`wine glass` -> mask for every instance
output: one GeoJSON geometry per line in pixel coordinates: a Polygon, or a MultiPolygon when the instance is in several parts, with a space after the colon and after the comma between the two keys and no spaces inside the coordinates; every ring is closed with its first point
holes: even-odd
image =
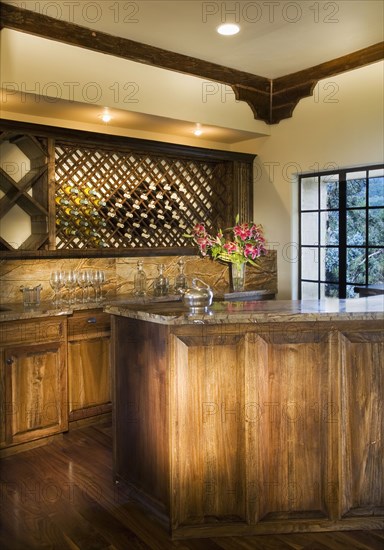
{"type": "Polygon", "coordinates": [[[75,290],[77,283],[77,274],[74,270],[70,270],[66,272],[65,271],[64,283],[65,281],[65,286],[68,290],[68,303],[69,305],[75,302],[74,295],[75,290]]]}
{"type": "Polygon", "coordinates": [[[94,289],[95,293],[95,301],[100,303],[101,299],[101,286],[105,279],[104,272],[100,270],[93,270],[91,276],[91,283],[94,289]]]}
{"type": "Polygon", "coordinates": [[[59,307],[61,304],[60,292],[64,285],[64,273],[61,271],[53,271],[50,276],[50,285],[53,290],[54,290],[54,297],[53,302],[55,306],[55,307],[59,307]]]}
{"type": "Polygon", "coordinates": [[[86,289],[88,289],[90,281],[89,272],[88,270],[83,270],[78,272],[77,277],[77,282],[82,292],[82,301],[83,305],[87,300],[88,302],[88,292],[86,292],[86,289]]]}
{"type": "Polygon", "coordinates": [[[105,284],[106,280],[105,271],[101,270],[99,270],[100,288],[100,301],[103,301],[103,285],[105,284]]]}

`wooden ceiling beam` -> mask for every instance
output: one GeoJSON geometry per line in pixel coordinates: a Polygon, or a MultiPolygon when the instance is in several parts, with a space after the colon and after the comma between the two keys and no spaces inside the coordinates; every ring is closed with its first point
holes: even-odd
{"type": "Polygon", "coordinates": [[[281,77],[277,78],[273,80],[273,94],[284,93],[285,90],[291,89],[306,83],[320,80],[379,61],[384,58],[384,43],[380,42],[371,46],[321,64],[281,77]]]}
{"type": "Polygon", "coordinates": [[[1,28],[9,28],[15,30],[98,52],[111,55],[140,63],[196,76],[200,78],[206,78],[213,81],[231,85],[239,84],[269,93],[270,89],[270,80],[262,77],[163,49],[94,30],[28,10],[7,4],[1,4],[0,19],[1,28]]]}
{"type": "Polygon", "coordinates": [[[0,29],[7,28],[38,36],[44,38],[141,63],[194,76],[227,85],[233,88],[236,99],[244,101],[250,106],[255,118],[270,124],[275,124],[286,118],[291,117],[294,109],[300,100],[311,95],[319,80],[379,61],[384,58],[384,42],[376,44],[347,55],[295,73],[274,79],[270,79],[188,56],[94,30],[50,17],[28,10],[7,4],[0,4],[0,29]]]}

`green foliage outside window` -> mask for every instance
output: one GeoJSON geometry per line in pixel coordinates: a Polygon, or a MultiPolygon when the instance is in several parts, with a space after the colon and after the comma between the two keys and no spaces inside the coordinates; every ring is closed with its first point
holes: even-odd
{"type": "MultiPolygon", "coordinates": [[[[384,281],[384,173],[369,177],[370,173],[367,168],[359,171],[359,177],[349,179],[351,172],[343,171],[327,175],[303,176],[301,194],[301,240],[303,264],[305,248],[319,248],[320,263],[317,280],[300,277],[308,285],[319,283],[319,297],[321,297],[320,285],[323,285],[323,296],[328,297],[356,297],[354,286],[380,283],[384,281]],[[308,234],[319,235],[320,242],[308,243],[308,234]],[[313,224],[316,219],[318,220],[316,229],[313,224]],[[366,177],[360,176],[365,171],[366,177]]],[[[375,173],[381,171],[376,169],[375,173]]]]}

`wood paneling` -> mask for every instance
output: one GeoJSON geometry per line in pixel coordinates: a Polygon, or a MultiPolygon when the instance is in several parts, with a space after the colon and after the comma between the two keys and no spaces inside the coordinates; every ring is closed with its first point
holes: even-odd
{"type": "Polygon", "coordinates": [[[70,421],[78,420],[99,415],[111,411],[111,392],[110,343],[110,316],[99,309],[75,312],[68,319],[68,395],[69,417],[70,421]]]}
{"type": "Polygon", "coordinates": [[[91,309],[84,311],[76,311],[73,315],[68,317],[68,340],[80,340],[90,338],[101,337],[110,334],[110,316],[103,312],[101,308],[96,309],[91,309]]]}
{"type": "Polygon", "coordinates": [[[110,338],[108,336],[85,340],[68,342],[68,356],[69,412],[71,420],[92,416],[103,413],[111,409],[111,390],[109,362],[109,354],[110,338]]]}
{"type": "Polygon", "coordinates": [[[169,448],[169,397],[167,364],[169,363],[166,345],[168,327],[123,319],[117,324],[113,316],[112,330],[114,334],[112,355],[120,366],[113,371],[113,396],[114,416],[120,420],[114,424],[114,435],[115,475],[117,479],[122,478],[128,482],[133,482],[138,495],[142,493],[157,502],[161,511],[169,515],[170,479],[169,448]]]}
{"type": "Polygon", "coordinates": [[[383,398],[384,386],[384,340],[382,332],[371,333],[362,331],[357,334],[349,332],[340,335],[340,349],[343,386],[342,391],[342,407],[343,413],[341,435],[344,451],[341,465],[342,501],[342,512],[345,517],[384,515],[384,440],[383,436],[384,416],[383,398]]]}
{"type": "Polygon", "coordinates": [[[384,527],[383,490],[383,449],[384,419],[382,402],[383,382],[383,335],[377,322],[313,323],[262,323],[258,325],[185,325],[176,327],[115,317],[113,341],[115,366],[115,467],[118,478],[127,481],[140,492],[140,500],[159,512],[175,538],[207,536],[258,534],[384,527]]]}
{"type": "Polygon", "coordinates": [[[66,319],[61,319],[43,318],[38,321],[35,319],[26,320],[21,322],[4,322],[0,323],[0,342],[5,345],[11,345],[17,343],[22,345],[27,343],[61,341],[65,340],[66,336],[66,319]]]}
{"type": "Polygon", "coordinates": [[[183,524],[188,525],[210,521],[216,516],[222,520],[246,522],[246,509],[245,500],[246,490],[244,477],[241,472],[246,450],[244,424],[241,417],[244,403],[244,341],[237,336],[226,335],[211,338],[209,343],[199,338],[175,338],[174,344],[175,362],[172,417],[172,426],[176,427],[173,440],[173,484],[175,488],[173,495],[173,530],[183,524]]]}
{"type": "Polygon", "coordinates": [[[0,324],[2,349],[0,351],[0,365],[1,393],[0,397],[2,412],[0,420],[1,446],[7,447],[36,440],[62,432],[68,428],[67,395],[66,328],[66,321],[62,319],[50,318],[46,319],[8,322],[0,324]]]}
{"type": "Polygon", "coordinates": [[[286,331],[248,335],[248,365],[249,369],[248,400],[245,405],[248,417],[249,455],[255,457],[249,471],[255,491],[253,499],[254,517],[261,521],[280,519],[325,518],[331,516],[328,509],[329,487],[335,480],[328,478],[327,463],[335,457],[327,455],[329,431],[337,420],[332,409],[332,387],[329,383],[332,373],[332,367],[328,359],[327,347],[317,337],[316,333],[306,332],[290,334],[286,331]]]}
{"type": "Polygon", "coordinates": [[[8,398],[8,421],[6,421],[6,441],[10,444],[20,443],[62,431],[66,428],[67,415],[66,410],[66,403],[63,399],[66,394],[66,376],[65,361],[60,348],[60,343],[37,345],[6,349],[6,394],[8,398]]]}

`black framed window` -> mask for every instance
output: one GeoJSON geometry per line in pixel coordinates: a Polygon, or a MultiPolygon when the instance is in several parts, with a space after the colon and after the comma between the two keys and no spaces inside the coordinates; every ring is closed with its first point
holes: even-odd
{"type": "Polygon", "coordinates": [[[299,295],[301,299],[342,298],[356,297],[354,286],[365,286],[384,282],[384,164],[303,175],[299,176],[299,245],[300,251],[299,282],[299,295]]]}

